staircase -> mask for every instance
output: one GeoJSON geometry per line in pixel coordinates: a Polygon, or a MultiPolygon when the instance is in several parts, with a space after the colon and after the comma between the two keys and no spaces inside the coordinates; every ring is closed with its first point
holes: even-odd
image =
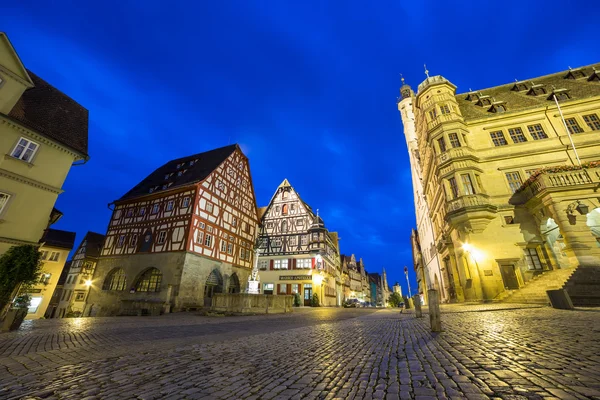
{"type": "Polygon", "coordinates": [[[506,291],[500,294],[495,300],[505,303],[547,304],[549,304],[549,300],[546,293],[547,290],[556,289],[561,289],[569,279],[576,269],[574,268],[560,269],[548,271],[535,277],[529,281],[524,286],[517,290],[506,291]]]}

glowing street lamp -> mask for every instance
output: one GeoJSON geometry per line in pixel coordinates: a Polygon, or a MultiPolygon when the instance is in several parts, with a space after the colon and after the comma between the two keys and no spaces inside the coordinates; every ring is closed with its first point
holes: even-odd
{"type": "MultiPolygon", "coordinates": [[[[462,246],[463,251],[467,253],[475,262],[481,288],[482,293],[481,293],[482,301],[484,297],[483,288],[483,283],[480,269],[478,264],[478,260],[483,260],[483,253],[470,244],[465,242],[462,246]]],[[[477,291],[474,284],[473,289],[474,287],[475,295],[477,298],[477,291]]],[[[467,267],[469,267],[468,257],[467,259],[467,267]]]]}
{"type": "Polygon", "coordinates": [[[88,288],[92,286],[92,280],[89,280],[89,279],[85,281],[85,286],[89,287],[88,288]]]}

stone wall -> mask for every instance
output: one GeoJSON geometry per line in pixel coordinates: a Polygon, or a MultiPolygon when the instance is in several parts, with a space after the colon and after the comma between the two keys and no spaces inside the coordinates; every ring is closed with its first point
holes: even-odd
{"type": "Polygon", "coordinates": [[[211,310],[224,312],[245,313],[256,313],[263,314],[292,312],[293,302],[293,296],[289,295],[274,295],[246,294],[243,293],[239,294],[218,294],[213,297],[211,310]]]}

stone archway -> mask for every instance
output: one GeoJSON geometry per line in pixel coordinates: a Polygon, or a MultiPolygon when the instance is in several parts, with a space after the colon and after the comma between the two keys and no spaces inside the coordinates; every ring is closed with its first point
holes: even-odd
{"type": "Polygon", "coordinates": [[[554,219],[550,217],[542,219],[539,229],[542,237],[545,241],[547,246],[554,257],[559,268],[566,268],[569,264],[568,259],[564,253],[564,249],[565,245],[563,236],[558,225],[554,219]]]}
{"type": "Polygon", "coordinates": [[[597,246],[600,247],[600,208],[596,208],[588,213],[586,217],[587,217],[586,224],[590,229],[592,234],[596,240],[597,246]]]}
{"type": "Polygon", "coordinates": [[[236,273],[234,273],[229,279],[227,292],[230,293],[240,293],[240,284],[239,279],[236,273]]]}
{"type": "Polygon", "coordinates": [[[223,293],[223,278],[219,270],[215,268],[211,272],[206,281],[204,287],[204,306],[209,308],[212,304],[212,299],[213,295],[219,293],[223,293]]]}

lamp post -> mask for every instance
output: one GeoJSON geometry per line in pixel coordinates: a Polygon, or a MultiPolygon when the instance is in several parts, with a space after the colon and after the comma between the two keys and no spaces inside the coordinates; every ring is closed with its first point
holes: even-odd
{"type": "MultiPolygon", "coordinates": [[[[465,252],[472,258],[476,265],[477,273],[479,279],[479,283],[481,286],[481,300],[485,299],[484,298],[484,292],[482,279],[480,269],[477,261],[477,257],[473,254],[473,250],[474,250],[473,246],[468,243],[464,243],[462,247],[464,252],[465,252]]],[[[475,285],[473,287],[475,292],[475,296],[477,299],[477,291],[475,285]]],[[[468,258],[466,258],[467,263],[467,267],[470,269],[468,258]]]]}
{"type": "Polygon", "coordinates": [[[404,270],[406,277],[408,287],[409,297],[410,299],[412,296],[410,286],[408,274],[408,269],[405,265],[404,270]]]}

